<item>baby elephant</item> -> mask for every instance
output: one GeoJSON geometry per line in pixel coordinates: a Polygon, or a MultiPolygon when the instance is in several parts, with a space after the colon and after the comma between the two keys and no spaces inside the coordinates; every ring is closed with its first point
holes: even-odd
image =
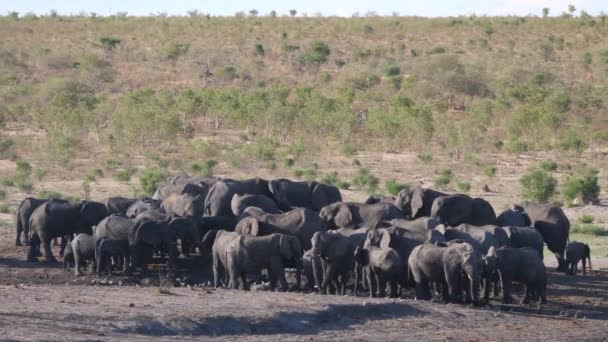
{"type": "Polygon", "coordinates": [[[574,241],[567,244],[565,254],[565,259],[567,263],[568,267],[568,273],[572,275],[576,275],[577,271],[577,266],[580,261],[582,261],[583,269],[583,274],[586,274],[586,261],[588,258],[589,264],[589,270],[591,271],[590,249],[589,245],[584,243],[574,241]]]}
{"type": "Polygon", "coordinates": [[[129,269],[129,245],[127,240],[123,240],[104,238],[103,237],[96,240],[95,253],[97,261],[97,274],[101,275],[104,268],[108,275],[111,275],[111,268],[112,264],[111,259],[113,257],[117,257],[121,259],[123,268],[126,273],[129,269]]]}
{"type": "Polygon", "coordinates": [[[395,298],[399,296],[400,287],[404,285],[405,281],[404,276],[406,272],[405,264],[397,251],[387,246],[378,247],[371,246],[367,248],[357,247],[354,254],[356,262],[360,265],[365,268],[365,275],[370,293],[370,297],[374,297],[376,294],[374,290],[374,279],[376,284],[377,296],[384,297],[387,283],[390,285],[390,297],[395,298]]]}
{"type": "Polygon", "coordinates": [[[77,276],[81,275],[80,268],[83,262],[88,261],[95,261],[95,239],[93,236],[86,234],[78,234],[72,241],[69,245],[66,253],[64,256],[64,267],[70,270],[69,265],[73,262],[75,269],[75,275],[77,276]]]}

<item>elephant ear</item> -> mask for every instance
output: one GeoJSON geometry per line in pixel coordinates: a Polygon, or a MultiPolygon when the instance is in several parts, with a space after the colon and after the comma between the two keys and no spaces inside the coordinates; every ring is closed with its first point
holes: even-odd
{"type": "Polygon", "coordinates": [[[236,193],[235,193],[232,198],[231,201],[231,210],[234,216],[239,216],[240,214],[240,201],[241,197],[244,197],[236,193]]]}
{"type": "Polygon", "coordinates": [[[439,231],[442,235],[445,235],[446,233],[447,228],[446,227],[444,224],[440,224],[435,227],[435,230],[439,231]]]}
{"type": "Polygon", "coordinates": [[[342,228],[346,227],[350,225],[352,221],[352,214],[350,209],[348,205],[344,203],[338,204],[336,210],[337,212],[334,217],[334,222],[338,228],[342,228]]]}
{"type": "Polygon", "coordinates": [[[418,188],[409,193],[410,199],[411,214],[410,214],[412,219],[416,218],[420,211],[424,205],[424,193],[423,189],[418,188]]]}
{"type": "Polygon", "coordinates": [[[384,229],[380,229],[379,231],[381,236],[380,243],[380,248],[384,249],[388,249],[391,241],[391,237],[390,233],[386,230],[384,229]]]}
{"type": "Polygon", "coordinates": [[[529,216],[526,212],[522,212],[523,220],[524,220],[524,224],[527,228],[528,227],[532,226],[532,222],[529,216]]]}
{"type": "Polygon", "coordinates": [[[281,179],[276,179],[268,182],[268,188],[271,194],[275,201],[278,205],[281,210],[286,211],[291,210],[291,205],[288,200],[286,192],[281,179]]]}
{"type": "Polygon", "coordinates": [[[259,222],[256,218],[252,217],[247,217],[240,221],[237,225],[236,231],[241,235],[247,235],[258,236],[260,235],[259,222]]]}

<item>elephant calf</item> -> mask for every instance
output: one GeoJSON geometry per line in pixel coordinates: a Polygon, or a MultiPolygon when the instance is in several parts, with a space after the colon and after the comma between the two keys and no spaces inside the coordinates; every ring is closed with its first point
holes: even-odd
{"type": "Polygon", "coordinates": [[[503,247],[496,250],[496,254],[498,261],[500,276],[502,280],[503,296],[503,303],[508,304],[513,303],[512,293],[512,282],[515,281],[525,284],[525,296],[521,304],[528,304],[531,298],[540,297],[540,304],[546,303],[546,288],[547,280],[546,269],[537,251],[531,248],[526,247],[520,248],[507,248],[503,247]]]}
{"type": "Polygon", "coordinates": [[[387,283],[390,285],[390,297],[395,298],[399,296],[399,289],[405,285],[405,279],[407,275],[405,271],[405,265],[401,257],[397,251],[389,247],[388,242],[380,247],[370,246],[366,248],[357,247],[354,253],[355,259],[358,264],[365,268],[365,273],[368,286],[370,293],[370,297],[374,297],[376,294],[374,290],[374,279],[376,283],[377,297],[384,297],[387,283]]]}
{"type": "Polygon", "coordinates": [[[95,261],[95,239],[93,236],[86,234],[78,234],[72,241],[68,248],[65,256],[64,257],[64,267],[66,267],[66,262],[68,265],[67,267],[69,271],[69,264],[73,261],[75,268],[75,275],[77,276],[81,275],[80,268],[83,262],[88,261],[95,261]]]}
{"type": "Polygon", "coordinates": [[[586,260],[590,261],[589,262],[589,270],[591,271],[590,249],[589,245],[581,242],[574,241],[569,243],[566,247],[565,255],[565,259],[568,266],[568,273],[572,275],[576,275],[578,263],[582,261],[583,269],[582,267],[583,275],[586,274],[586,260]]]}
{"type": "Polygon", "coordinates": [[[111,257],[118,257],[122,264],[124,272],[128,272],[129,268],[129,241],[104,238],[100,238],[96,240],[95,249],[95,254],[97,262],[96,270],[98,275],[101,275],[104,268],[109,276],[111,273],[111,257]]]}

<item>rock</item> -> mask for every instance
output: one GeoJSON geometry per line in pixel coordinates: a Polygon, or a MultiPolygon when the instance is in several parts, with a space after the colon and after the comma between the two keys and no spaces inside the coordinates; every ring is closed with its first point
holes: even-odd
{"type": "Polygon", "coordinates": [[[129,307],[132,307],[130,308],[135,307],[135,304],[133,303],[129,303],[129,307]]]}

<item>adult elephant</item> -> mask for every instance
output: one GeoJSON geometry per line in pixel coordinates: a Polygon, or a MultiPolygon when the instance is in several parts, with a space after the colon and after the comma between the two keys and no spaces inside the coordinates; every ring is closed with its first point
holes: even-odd
{"type": "Polygon", "coordinates": [[[269,182],[269,189],[279,206],[285,212],[297,207],[301,207],[317,211],[326,206],[333,203],[342,201],[342,197],[338,188],[334,186],[315,182],[296,182],[286,179],[276,179],[269,182]]]}
{"type": "MultiPolygon", "coordinates": [[[[23,200],[20,204],[16,212],[16,239],[15,246],[29,245],[30,235],[30,230],[29,221],[32,214],[36,208],[45,203],[50,200],[42,199],[38,199],[30,197],[23,200]],[[22,244],[21,235],[22,233],[24,242],[22,244]]],[[[58,199],[52,199],[49,201],[53,201],[59,203],[67,203],[67,201],[58,199]]]]}
{"type": "Polygon", "coordinates": [[[31,229],[32,236],[27,259],[31,262],[37,261],[36,255],[40,244],[44,247],[46,260],[50,262],[57,262],[52,253],[50,243],[53,238],[60,237],[71,236],[78,233],[83,233],[92,235],[92,226],[98,223],[108,215],[107,210],[104,204],[98,202],[84,201],[69,203],[54,201],[48,201],[35,209],[30,218],[29,224],[31,229]]]}
{"type": "Polygon", "coordinates": [[[169,257],[168,261],[169,271],[172,272],[175,267],[175,262],[178,256],[177,245],[178,234],[175,230],[171,229],[167,221],[161,221],[150,219],[147,217],[138,217],[129,238],[129,249],[131,260],[131,267],[134,269],[140,267],[144,273],[147,271],[147,265],[151,262],[154,250],[157,248],[164,247],[168,250],[169,257]]]}
{"type": "Polygon", "coordinates": [[[297,237],[303,250],[309,250],[311,247],[311,239],[314,234],[319,231],[326,231],[325,223],[321,219],[315,211],[304,208],[297,208],[282,214],[269,214],[256,207],[248,207],[243,214],[244,218],[236,225],[236,232],[243,235],[251,235],[258,236],[269,235],[275,233],[281,233],[291,235],[297,237]]]}
{"type": "Polygon", "coordinates": [[[243,195],[245,194],[264,195],[269,197],[273,197],[269,189],[269,181],[259,178],[244,180],[246,181],[226,180],[218,181],[211,187],[205,199],[205,207],[204,214],[207,216],[233,216],[231,205],[232,199],[235,194],[243,195]]]}
{"type": "Polygon", "coordinates": [[[132,231],[135,226],[135,221],[124,216],[117,214],[113,214],[108,216],[102,220],[96,225],[95,234],[96,239],[105,238],[115,240],[128,241],[130,235],[132,231]]]}
{"type": "Polygon", "coordinates": [[[477,226],[469,224],[461,224],[453,228],[460,231],[469,233],[473,235],[479,232],[487,232],[492,235],[493,235],[498,245],[497,247],[511,247],[509,235],[505,230],[500,227],[495,225],[491,225],[477,226]]]}
{"type": "Polygon", "coordinates": [[[204,199],[206,196],[209,189],[209,186],[205,184],[200,185],[196,184],[186,183],[182,184],[162,183],[158,188],[154,194],[152,198],[158,200],[163,200],[175,194],[187,194],[195,196],[199,195],[204,199]]]}
{"type": "Polygon", "coordinates": [[[530,218],[533,227],[540,232],[549,250],[556,256],[558,263],[558,271],[567,272],[567,264],[564,258],[564,254],[567,243],[569,239],[570,222],[561,208],[555,206],[539,205],[526,202],[521,205],[530,218]]]}
{"type": "Polygon", "coordinates": [[[401,209],[406,217],[412,219],[431,216],[431,211],[433,203],[435,199],[443,196],[447,196],[447,194],[430,189],[426,189],[419,186],[401,190],[398,194],[394,203],[394,204],[401,209]]]}
{"type": "Polygon", "coordinates": [[[202,248],[206,250],[210,250],[213,260],[214,288],[219,288],[220,278],[222,278],[224,286],[228,288],[228,284],[226,271],[227,261],[226,254],[228,250],[229,243],[240,236],[238,233],[221,230],[217,230],[213,229],[206,233],[202,241],[202,248]]]}
{"type": "Polygon", "coordinates": [[[488,202],[480,198],[472,198],[466,195],[461,194],[457,194],[437,198],[433,201],[430,216],[439,220],[443,224],[454,227],[463,223],[467,223],[478,226],[494,224],[496,220],[496,216],[492,207],[488,202]]]}
{"type": "Polygon", "coordinates": [[[471,245],[475,250],[484,255],[486,255],[491,247],[499,248],[497,240],[492,233],[484,230],[471,230],[468,232],[463,231],[441,225],[436,229],[442,233],[447,241],[461,240],[471,245]]]}
{"type": "Polygon", "coordinates": [[[172,216],[162,212],[154,210],[148,210],[140,214],[135,218],[135,222],[146,220],[151,221],[158,226],[165,227],[175,233],[176,238],[180,240],[183,254],[188,257],[191,247],[200,247],[201,243],[201,221],[197,218],[190,216],[184,217],[176,216],[172,216]]]}
{"type": "Polygon", "coordinates": [[[136,201],[131,205],[128,208],[125,215],[129,218],[134,218],[143,212],[151,210],[161,210],[161,201],[148,198],[140,199],[136,201]]]}
{"type": "Polygon", "coordinates": [[[370,196],[365,200],[364,204],[366,204],[387,203],[394,204],[396,199],[396,196],[370,196]]]}
{"type": "Polygon", "coordinates": [[[259,208],[265,212],[271,214],[280,214],[281,212],[275,201],[271,198],[267,196],[263,195],[246,194],[244,195],[234,194],[231,201],[231,211],[234,216],[239,216],[243,213],[246,208],[251,207],[255,207],[259,208]]]}
{"type": "MultiPolygon", "coordinates": [[[[330,284],[336,284],[338,294],[345,295],[346,286],[350,279],[354,264],[354,250],[360,246],[356,243],[362,238],[356,239],[353,237],[346,236],[335,231],[328,231],[326,232],[316,232],[311,239],[311,254],[314,259],[320,259],[321,263],[313,262],[312,266],[316,284],[322,294],[328,294],[328,288],[330,284]],[[319,266],[322,266],[322,270],[319,270],[319,266]]],[[[365,235],[364,233],[360,235],[364,239],[365,235]]]]}
{"type": "Polygon", "coordinates": [[[139,200],[135,198],[127,198],[119,196],[113,196],[115,197],[110,197],[103,200],[102,202],[106,207],[109,214],[121,214],[125,215],[129,207],[133,204],[139,200]]]}
{"type": "Polygon", "coordinates": [[[532,225],[530,218],[522,206],[511,204],[509,208],[501,213],[496,220],[496,225],[503,227],[528,227],[532,225]]]}
{"type": "Polygon", "coordinates": [[[502,227],[502,229],[508,237],[510,243],[509,247],[518,248],[527,247],[532,248],[538,251],[541,261],[543,258],[543,253],[544,243],[543,236],[535,229],[531,227],[502,227]]]}
{"type": "Polygon", "coordinates": [[[386,221],[394,219],[403,219],[404,215],[399,208],[392,204],[383,203],[371,204],[365,204],[350,202],[338,202],[326,206],[321,209],[319,215],[329,229],[348,228],[354,229],[362,227],[373,228],[382,221],[386,221]]]}
{"type": "Polygon", "coordinates": [[[458,302],[462,300],[461,294],[462,290],[463,278],[467,279],[468,288],[464,289],[467,295],[467,299],[472,298],[476,303],[479,302],[479,291],[482,269],[482,257],[469,243],[455,243],[447,247],[443,247],[430,244],[425,244],[415,247],[408,259],[409,268],[416,283],[416,299],[421,300],[431,300],[430,282],[434,282],[443,284],[443,298],[444,302],[458,302]]]}
{"type": "Polygon", "coordinates": [[[202,218],[203,214],[204,204],[204,199],[201,195],[181,194],[173,194],[161,202],[161,207],[168,215],[181,216],[188,216],[198,218],[202,218]]]}

